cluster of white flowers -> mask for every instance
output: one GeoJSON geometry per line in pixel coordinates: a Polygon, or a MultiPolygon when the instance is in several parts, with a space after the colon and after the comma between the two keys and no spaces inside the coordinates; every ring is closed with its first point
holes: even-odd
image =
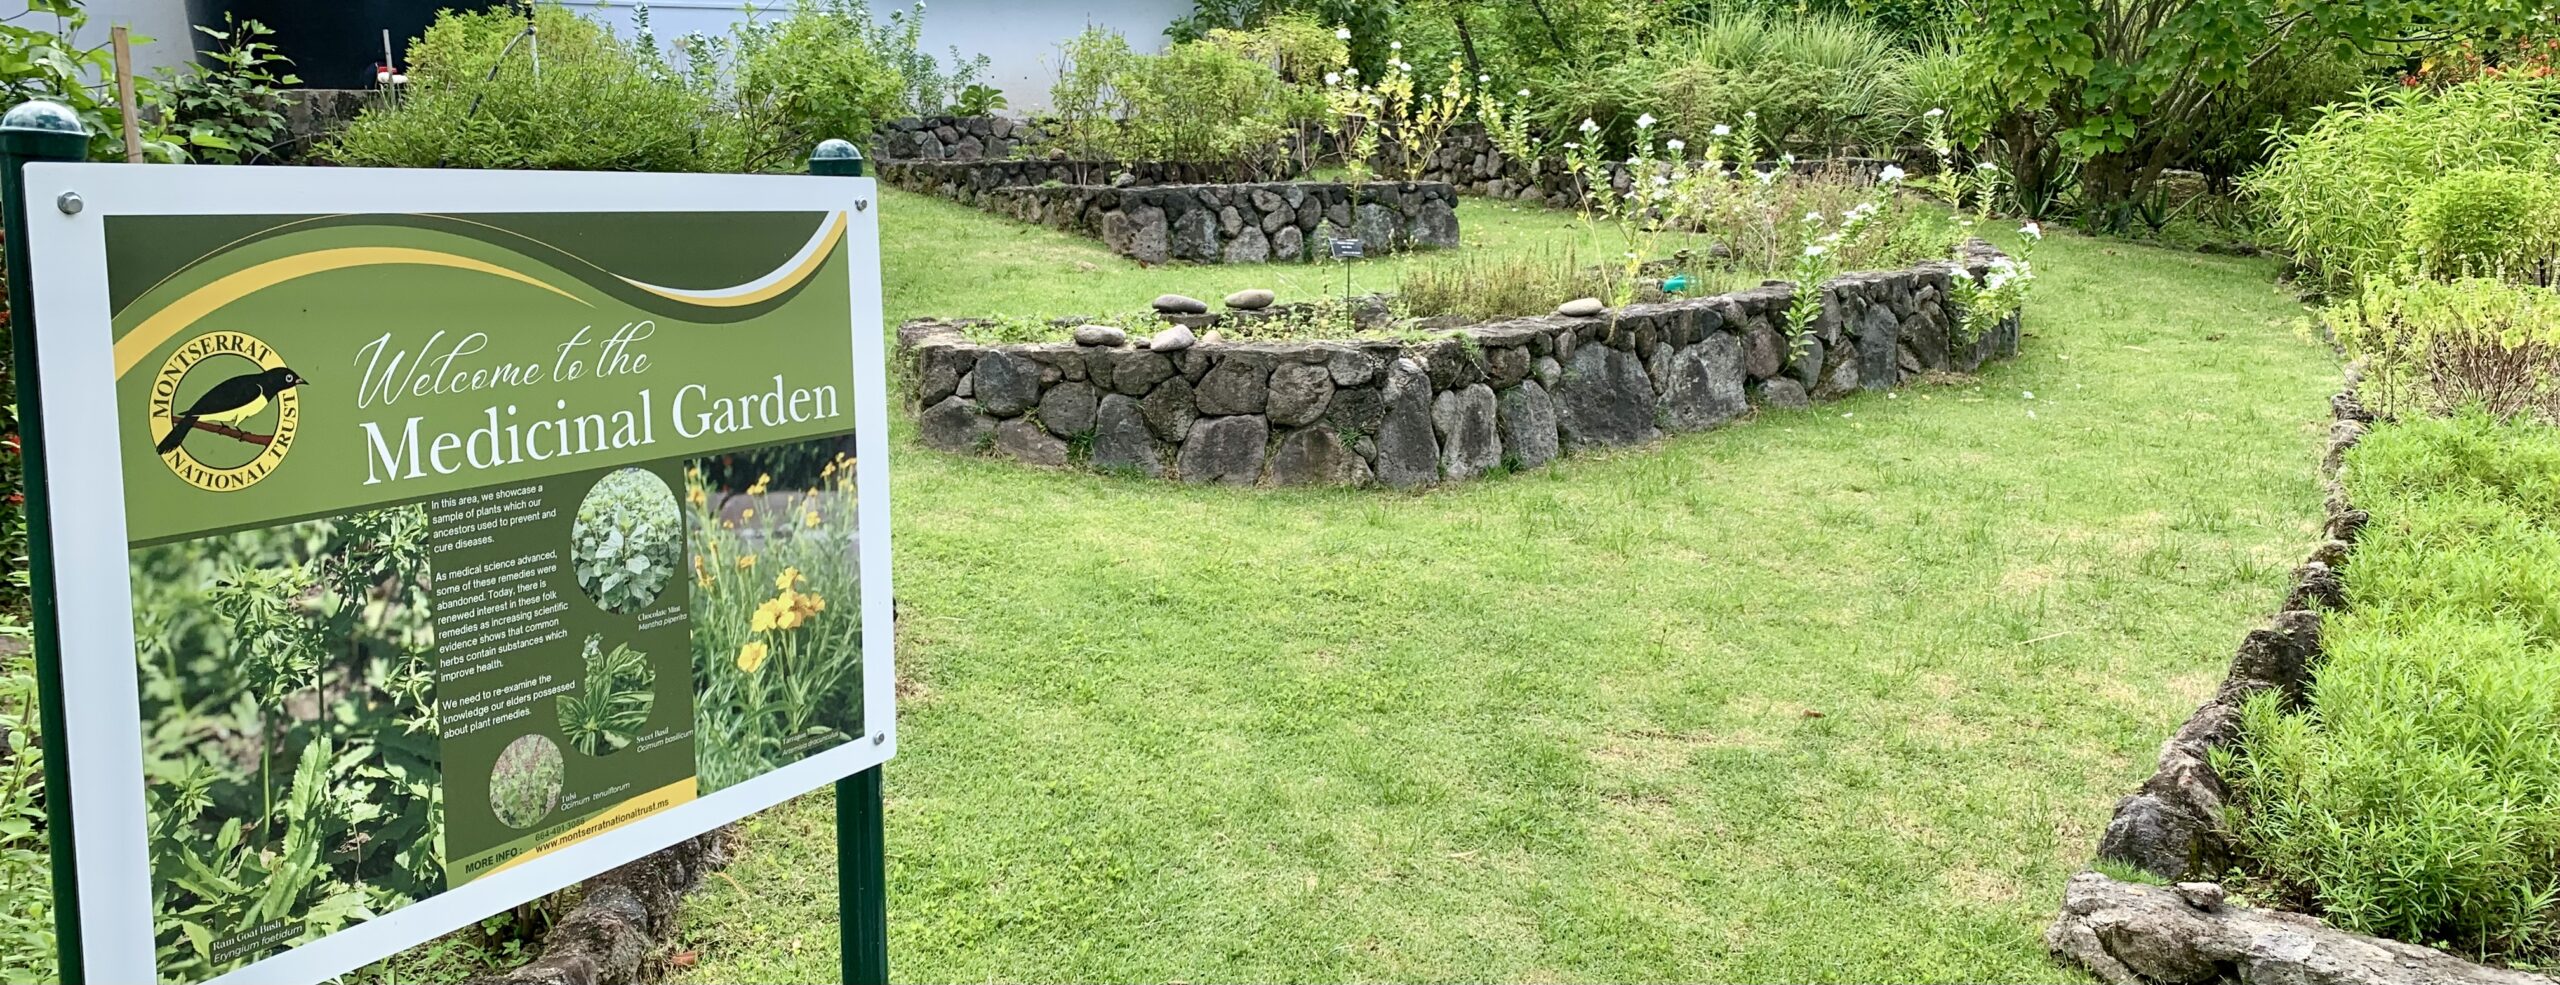
{"type": "Polygon", "coordinates": [[[1878,181],[1883,184],[1891,184],[1899,181],[1906,176],[1905,170],[1897,165],[1889,164],[1881,169],[1878,175],[1878,181]]]}
{"type": "Polygon", "coordinates": [[[1595,134],[1601,129],[1594,119],[1587,117],[1579,126],[1579,130],[1586,135],[1595,134]]]}
{"type": "Polygon", "coordinates": [[[1352,36],[1352,32],[1346,27],[1336,29],[1335,36],[1338,40],[1347,41],[1351,40],[1352,36]]]}
{"type": "Polygon", "coordinates": [[[2020,227],[2019,233],[2034,241],[2040,241],[2044,235],[2040,223],[2035,221],[2029,221],[2020,227]]]}
{"type": "Polygon", "coordinates": [[[1999,292],[2014,281],[2021,281],[2032,278],[2024,266],[2014,259],[2004,256],[1992,261],[1987,269],[1982,284],[1985,291],[1999,292]]]}
{"type": "Polygon", "coordinates": [[[1731,125],[1721,124],[1714,125],[1711,129],[1711,136],[1724,137],[1729,136],[1733,133],[1731,125]]]}
{"type": "Polygon", "coordinates": [[[1675,153],[1684,151],[1687,145],[1684,141],[1678,138],[1672,138],[1666,142],[1666,147],[1675,153]]]}
{"type": "Polygon", "coordinates": [[[1636,126],[1641,130],[1649,129],[1657,123],[1657,119],[1648,112],[1639,116],[1636,122],[1636,126]]]}

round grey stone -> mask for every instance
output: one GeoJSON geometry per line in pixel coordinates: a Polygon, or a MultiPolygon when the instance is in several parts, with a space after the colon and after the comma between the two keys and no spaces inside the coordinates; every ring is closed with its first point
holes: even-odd
{"type": "Polygon", "coordinates": [[[1202,314],[1208,311],[1208,305],[1199,299],[1177,294],[1165,294],[1153,299],[1152,306],[1154,310],[1161,313],[1176,314],[1202,314]]]}
{"type": "Polygon", "coordinates": [[[1258,310],[1269,307],[1277,299],[1274,291],[1267,289],[1249,289],[1235,292],[1225,297],[1224,303],[1227,308],[1238,310],[1258,310]]]}
{"type": "Polygon", "coordinates": [[[1182,351],[1191,347],[1197,339],[1188,327],[1176,325],[1155,334],[1149,341],[1148,348],[1152,351],[1162,353],[1182,351]]]}
{"type": "Polygon", "coordinates": [[[1078,345],[1096,347],[1116,347],[1125,344],[1127,340],[1127,331],[1117,326],[1105,325],[1083,325],[1076,328],[1073,333],[1073,339],[1078,345]]]}
{"type": "Polygon", "coordinates": [[[1586,317],[1598,315],[1607,309],[1599,299],[1587,297],[1570,300],[1560,305],[1556,310],[1557,314],[1575,317],[1586,317]]]}

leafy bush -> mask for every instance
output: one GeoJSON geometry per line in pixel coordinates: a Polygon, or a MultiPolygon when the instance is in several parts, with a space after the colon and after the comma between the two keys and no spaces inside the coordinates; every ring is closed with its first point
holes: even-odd
{"type": "Polygon", "coordinates": [[[606,756],[630,746],[647,724],[654,705],[656,674],[645,653],[620,643],[609,651],[603,650],[601,633],[586,638],[581,651],[583,671],[576,693],[558,695],[556,709],[562,731],[578,751],[589,756],[606,756]]]}
{"type": "Polygon", "coordinates": [[[1118,34],[1095,27],[1064,45],[1059,80],[1052,88],[1052,105],[1059,118],[1052,137],[1074,156],[1090,160],[1225,161],[1265,165],[1275,158],[1294,116],[1303,112],[1273,68],[1226,44],[1208,40],[1178,43],[1160,55],[1137,54],[1118,34]]]}
{"type": "Polygon", "coordinates": [[[2429,184],[2412,202],[2404,234],[2408,261],[2423,275],[2435,277],[2482,276],[2549,282],[2547,264],[2560,252],[2560,172],[2498,170],[2456,172],[2429,184]]]}
{"type": "MultiPolygon", "coordinates": [[[[42,0],[29,3],[21,18],[49,17],[30,23],[0,22],[0,97],[9,107],[34,98],[60,102],[79,116],[91,136],[89,158],[101,161],[125,161],[121,105],[112,85],[114,56],[106,41],[82,49],[74,43],[89,21],[78,0],[42,0]]],[[[162,97],[157,79],[136,78],[137,125],[146,160],[160,162],[184,161],[186,152],[157,120],[162,97]]],[[[136,36],[132,42],[139,45],[152,39],[136,36]]]]}
{"type": "Polygon", "coordinates": [[[677,570],[682,523],[673,491],[657,475],[636,467],[616,470],[597,482],[581,502],[572,529],[571,557],[580,587],[601,609],[619,613],[635,612],[654,602],[677,570]]]}
{"type": "MultiPolygon", "coordinates": [[[[906,80],[884,55],[889,50],[859,0],[799,0],[790,16],[772,24],[747,23],[734,30],[734,83],[731,98],[743,122],[738,170],[759,171],[785,166],[803,157],[820,141],[829,138],[867,139],[882,120],[910,108],[906,80]]],[[[921,56],[927,71],[932,64],[931,56],[921,56]]],[[[901,14],[894,23],[907,24],[901,14]]],[[[915,54],[911,43],[903,51],[915,54]]],[[[928,113],[944,108],[938,103],[928,113]]]]}
{"type": "Polygon", "coordinates": [[[2373,515],[2346,573],[2350,606],[2327,622],[2309,709],[2292,712],[2272,693],[2245,706],[2239,756],[2223,764],[2239,793],[2235,827],[2250,858],[2275,889],[2348,929],[2446,946],[2488,960],[2540,962],[2560,955],[2560,430],[2473,414],[2456,419],[2409,419],[2374,431],[2350,454],[2345,478],[2355,502],[2373,515]]]}
{"type": "Polygon", "coordinates": [[[271,44],[261,39],[275,32],[256,20],[238,21],[226,13],[224,28],[198,26],[195,30],[213,39],[219,46],[203,55],[206,64],[195,66],[165,83],[165,123],[201,161],[224,164],[253,163],[268,156],[286,132],[284,87],[299,85],[301,79],[283,69],[292,63],[271,44]]]}
{"type": "MultiPolygon", "coordinates": [[[[1568,63],[1535,73],[1531,91],[1538,93],[1534,127],[1547,134],[1574,133],[1585,118],[1601,125],[1595,139],[1611,154],[1621,154],[1636,141],[1634,119],[1649,115],[1663,122],[1666,133],[1702,141],[1716,125],[1740,126],[1751,113],[1772,157],[1788,147],[1826,156],[1843,148],[1887,149],[1925,107],[1914,105],[1905,73],[1915,57],[1863,21],[1832,16],[1772,17],[1750,12],[1728,12],[1647,39],[1628,56],[1568,63]]],[[[1739,149],[1746,160],[1763,148],[1739,149]]]]}
{"type": "Polygon", "coordinates": [[[603,25],[554,4],[535,8],[543,70],[537,79],[523,37],[524,15],[499,9],[475,12],[445,11],[410,49],[409,82],[397,100],[370,107],[337,136],[330,156],[344,163],[373,166],[668,171],[710,171],[721,167],[698,128],[712,109],[711,95],[691,86],[658,58],[616,38],[603,25]]]}
{"type": "Polygon", "coordinates": [[[2367,362],[2367,397],[2386,412],[2446,413],[2473,404],[2501,418],[2532,411],[2560,423],[2560,292],[2489,278],[2408,282],[2377,278],[2352,300],[2323,314],[2329,329],[2351,355],[2367,362]]]}
{"type": "Polygon", "coordinates": [[[1880,148],[1892,141],[1923,107],[1908,106],[1902,70],[1908,58],[1886,37],[1865,22],[1840,17],[1808,16],[1775,19],[1755,14],[1723,14],[1690,32],[1652,45],[1644,58],[1621,64],[1618,70],[1652,80],[1641,106],[1668,122],[1672,132],[1698,138],[1718,124],[1738,125],[1751,112],[1773,148],[1805,148],[1824,155],[1846,147],[1880,148]]]}
{"type": "Polygon", "coordinates": [[[2341,287],[2389,270],[2399,258],[2412,204],[2439,176],[2457,172],[2512,170],[2560,177],[2560,83],[2485,79],[2435,92],[2411,89],[2369,92],[2359,100],[2331,108],[2304,133],[2279,137],[2268,165],[2244,179],[2243,188],[2267,211],[2272,233],[2301,260],[2341,287]]]}

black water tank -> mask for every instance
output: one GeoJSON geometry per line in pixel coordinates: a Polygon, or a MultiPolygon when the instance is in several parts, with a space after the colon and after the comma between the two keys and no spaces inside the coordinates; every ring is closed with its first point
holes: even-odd
{"type": "Polygon", "coordinates": [[[388,29],[395,59],[404,67],[408,64],[407,45],[424,31],[441,9],[479,10],[500,5],[498,0],[196,0],[188,4],[198,23],[219,24],[224,12],[259,21],[276,30],[271,40],[292,60],[305,86],[316,88],[369,88],[376,83],[371,71],[383,60],[383,32],[388,29]]]}

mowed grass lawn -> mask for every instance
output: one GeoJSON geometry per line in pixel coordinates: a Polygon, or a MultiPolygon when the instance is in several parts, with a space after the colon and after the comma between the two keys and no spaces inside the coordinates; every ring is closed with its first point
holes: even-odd
{"type": "MultiPolygon", "coordinates": [[[[1972,379],[1876,394],[1427,494],[1194,488],[952,457],[918,448],[902,413],[893,444],[902,754],[887,769],[892,973],[905,980],[1281,981],[2072,980],[2038,942],[2065,878],[2087,858],[2113,801],[2146,773],[2157,745],[2216,682],[2238,637],[2274,605],[2319,511],[2312,471],[2336,367],[2272,283],[2272,265],[2058,235],[2042,249],[2023,356],[1972,379]]],[[[1285,298],[1341,289],[1338,267],[1136,269],[1097,245],[893,191],[883,196],[889,317],[1136,310],[1155,294],[1276,286],[1285,298]]],[[[831,803],[819,794],[748,821],[744,855],[683,910],[692,982],[836,980],[831,803]]],[[[1479,249],[1534,249],[1572,235],[1568,216],[1468,205],[1463,232],[1479,249]]],[[[1392,289],[1394,260],[1356,270],[1358,289],[1392,289]]]]}

